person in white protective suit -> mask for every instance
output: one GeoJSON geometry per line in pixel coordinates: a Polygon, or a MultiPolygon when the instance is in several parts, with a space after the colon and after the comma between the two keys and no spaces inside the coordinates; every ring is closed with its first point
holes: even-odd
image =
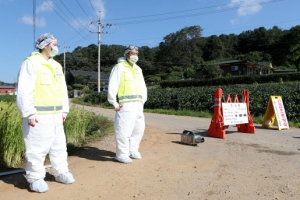
{"type": "Polygon", "coordinates": [[[118,63],[112,69],[109,80],[108,93],[108,102],[113,105],[116,112],[114,120],[114,127],[116,142],[116,160],[123,163],[131,163],[132,159],[141,159],[142,157],[139,151],[139,146],[145,130],[145,122],[143,110],[144,104],[147,99],[147,90],[141,68],[136,63],[138,60],[138,48],[131,45],[126,48],[124,53],[124,57],[118,59],[118,63]]]}
{"type": "Polygon", "coordinates": [[[45,33],[38,38],[35,45],[39,52],[34,52],[22,62],[18,77],[18,83],[17,106],[23,118],[22,130],[26,151],[25,150],[26,160],[26,178],[30,185],[31,190],[37,192],[47,192],[48,186],[44,180],[45,176],[45,170],[44,163],[46,155],[49,154],[50,159],[54,176],[56,181],[66,184],[70,184],[75,181],[72,174],[69,172],[67,160],[66,138],[64,132],[63,123],[66,119],[69,109],[67,89],[65,80],[61,65],[52,58],[58,53],[57,41],[51,33],[45,33]]]}

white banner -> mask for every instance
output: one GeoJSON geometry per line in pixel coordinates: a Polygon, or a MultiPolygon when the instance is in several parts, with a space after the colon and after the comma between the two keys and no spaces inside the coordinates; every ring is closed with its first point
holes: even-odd
{"type": "Polygon", "coordinates": [[[244,124],[248,123],[248,116],[247,107],[246,103],[222,103],[222,109],[223,115],[224,125],[231,125],[240,124],[244,124]]]}
{"type": "Polygon", "coordinates": [[[273,107],[277,118],[278,126],[279,130],[284,129],[289,129],[289,126],[285,111],[282,99],[276,98],[272,98],[273,107]]]}

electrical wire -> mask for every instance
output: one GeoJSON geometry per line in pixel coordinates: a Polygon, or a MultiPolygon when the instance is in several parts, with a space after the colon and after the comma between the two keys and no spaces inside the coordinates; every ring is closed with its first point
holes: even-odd
{"type": "MultiPolygon", "coordinates": [[[[240,7],[231,7],[233,8],[228,8],[219,10],[209,11],[205,12],[195,13],[184,15],[180,15],[167,17],[161,18],[149,19],[133,21],[124,21],[116,24],[119,25],[130,25],[144,23],[149,23],[153,22],[171,20],[192,17],[204,15],[213,14],[230,11],[238,9],[240,7]]],[[[213,6],[204,7],[195,9],[185,10],[173,12],[164,13],[153,15],[143,16],[133,17],[138,19],[156,16],[170,15],[171,14],[188,12],[198,10],[200,10],[212,8],[216,8],[222,6],[229,6],[235,4],[233,3],[229,3],[227,4],[221,4],[213,6]]],[[[243,7],[251,7],[264,4],[275,3],[284,0],[271,0],[267,1],[243,5],[243,7]]],[[[90,18],[84,10],[83,8],[78,1],[79,0],[76,0],[77,3],[88,18],[90,19],[90,18]]],[[[94,12],[95,16],[97,16],[95,9],[91,1],[92,0],[88,0],[94,12]]],[[[118,21],[126,19],[133,19],[131,18],[124,18],[120,19],[113,19],[108,21],[118,21]]],[[[239,3],[246,2],[248,1],[239,1],[239,3]]],[[[81,34],[77,32],[76,30],[77,34],[81,34]]],[[[107,21],[109,20],[104,20],[107,21]]]]}
{"type": "Polygon", "coordinates": [[[81,5],[78,1],[79,0],[76,0],[77,3],[81,9],[90,20],[91,21],[93,21],[85,11],[81,5]]]}
{"type": "Polygon", "coordinates": [[[92,6],[91,0],[89,0],[89,2],[93,10],[96,17],[97,19],[98,17],[98,16],[95,10],[93,4],[92,6]]]}
{"type": "MultiPolygon", "coordinates": [[[[152,19],[148,19],[142,20],[134,21],[122,22],[116,24],[118,25],[128,25],[144,23],[152,22],[163,21],[169,20],[186,18],[191,17],[200,16],[204,15],[213,14],[230,11],[238,9],[240,7],[231,7],[233,8],[229,8],[223,9],[210,11],[204,12],[196,13],[185,15],[180,15],[169,17],[152,19]]],[[[275,3],[284,0],[271,0],[273,1],[259,2],[261,3],[246,4],[248,5],[243,7],[253,7],[258,5],[262,5],[271,3],[275,3]]],[[[139,17],[132,17],[135,18],[141,18],[139,17]]]]}
{"type": "Polygon", "coordinates": [[[88,39],[79,32],[67,21],[60,15],[48,1],[49,0],[45,0],[45,1],[56,13],[59,17],[63,20],[75,31],[84,38],[88,40],[89,41],[88,39]]]}
{"type": "MultiPolygon", "coordinates": [[[[225,3],[227,4],[222,4],[211,6],[196,8],[195,9],[183,10],[171,12],[165,13],[156,14],[152,15],[148,15],[142,16],[132,17],[116,19],[111,19],[108,21],[115,21],[127,19],[137,18],[141,19],[139,18],[144,18],[156,16],[168,15],[172,14],[176,14],[180,13],[193,11],[198,10],[202,10],[212,8],[217,8],[225,6],[228,6],[236,4],[237,3],[225,3]]],[[[248,2],[246,1],[239,1],[239,3],[248,2]]],[[[278,1],[282,1],[284,0],[280,0],[278,1]]],[[[266,1],[267,2],[270,0],[266,1]]]]}
{"type": "Polygon", "coordinates": [[[66,9],[75,19],[76,20],[77,20],[80,25],[85,29],[86,27],[79,21],[67,7],[63,2],[62,0],[59,1],[62,3],[62,4],[66,9]]]}

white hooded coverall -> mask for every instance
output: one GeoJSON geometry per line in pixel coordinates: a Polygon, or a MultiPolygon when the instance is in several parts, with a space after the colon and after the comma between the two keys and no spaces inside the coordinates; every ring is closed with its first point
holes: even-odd
{"type": "MultiPolygon", "coordinates": [[[[136,101],[119,103],[123,106],[116,112],[114,120],[114,126],[116,141],[116,158],[121,158],[128,157],[132,154],[138,152],[139,146],[144,133],[145,127],[145,122],[143,110],[143,106],[147,99],[147,90],[143,75],[144,74],[140,73],[140,84],[142,87],[142,101],[136,101]]],[[[112,69],[109,80],[108,95],[108,100],[110,104],[114,104],[117,100],[117,95],[121,81],[122,71],[118,65],[117,65],[112,69]]],[[[119,59],[118,62],[127,62],[123,59],[119,59]]],[[[135,63],[132,68],[138,67],[135,63]]]]}
{"type": "MultiPolygon", "coordinates": [[[[67,88],[61,68],[60,71],[60,78],[63,78],[62,85],[64,92],[62,111],[58,113],[46,114],[38,114],[34,104],[34,95],[36,88],[36,73],[33,65],[30,60],[27,59],[22,62],[19,73],[18,80],[17,106],[23,118],[23,122],[22,126],[23,130],[23,137],[25,144],[26,152],[26,178],[29,183],[32,183],[37,180],[45,178],[45,170],[44,163],[46,155],[49,154],[50,159],[52,166],[53,173],[55,177],[65,172],[69,172],[67,158],[66,139],[63,126],[62,112],[69,113],[69,108],[67,88]],[[37,114],[37,122],[34,127],[28,125],[27,117],[32,114],[37,114]]],[[[45,60],[50,66],[52,62],[56,62],[52,59],[45,60]]],[[[56,77],[48,77],[50,80],[55,81],[56,77]]],[[[55,95],[55,90],[52,94],[55,95]]]]}

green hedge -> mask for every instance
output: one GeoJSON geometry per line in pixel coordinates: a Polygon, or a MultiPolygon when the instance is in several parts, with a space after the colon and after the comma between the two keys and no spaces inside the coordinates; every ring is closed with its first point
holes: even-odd
{"type": "MultiPolygon", "coordinates": [[[[229,93],[233,102],[235,94],[237,94],[241,103],[242,99],[241,93],[243,89],[249,90],[250,102],[250,111],[253,116],[257,116],[264,115],[265,113],[270,96],[281,96],[283,100],[286,113],[288,119],[294,121],[300,121],[300,83],[291,83],[287,84],[275,83],[270,84],[235,85],[219,86],[196,87],[152,89],[148,89],[148,99],[144,107],[147,109],[167,109],[182,110],[184,109],[196,111],[208,111],[213,113],[213,107],[214,91],[220,87],[223,91],[223,102],[226,102],[227,96],[229,93]]],[[[86,102],[98,105],[107,102],[107,93],[98,93],[84,97],[86,102]]]]}
{"type": "Polygon", "coordinates": [[[264,83],[273,83],[286,82],[299,81],[300,79],[300,73],[283,73],[281,74],[256,75],[242,76],[240,76],[224,77],[212,79],[201,79],[187,80],[165,81],[160,82],[161,89],[162,88],[174,88],[189,87],[210,86],[224,85],[243,84],[264,83]]]}
{"type": "MultiPolygon", "coordinates": [[[[22,135],[22,118],[17,108],[15,103],[11,102],[0,102],[0,169],[3,168],[17,167],[25,158],[24,157],[25,148],[22,135]]],[[[106,134],[106,130],[108,130],[112,127],[113,123],[112,121],[102,116],[97,115],[91,112],[87,112],[83,109],[78,109],[71,107],[67,119],[64,124],[64,128],[66,136],[68,148],[69,153],[69,147],[75,147],[83,145],[86,141],[87,137],[92,136],[101,137],[106,134]]]]}
{"type": "Polygon", "coordinates": [[[0,95],[0,102],[16,102],[16,95],[0,95]]]}

